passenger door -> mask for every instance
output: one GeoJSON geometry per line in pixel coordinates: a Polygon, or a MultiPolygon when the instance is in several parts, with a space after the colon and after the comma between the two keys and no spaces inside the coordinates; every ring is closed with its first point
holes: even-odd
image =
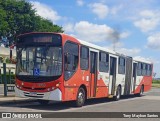
{"type": "Polygon", "coordinates": [[[137,70],[137,63],[133,63],[133,92],[135,90],[136,84],[136,80],[137,72],[136,74],[137,70]]]}
{"type": "Polygon", "coordinates": [[[95,97],[96,95],[97,81],[97,52],[90,51],[90,97],[95,97]]]}
{"type": "Polygon", "coordinates": [[[110,76],[109,89],[109,94],[114,95],[116,84],[116,73],[117,59],[114,57],[110,57],[110,76]]]}

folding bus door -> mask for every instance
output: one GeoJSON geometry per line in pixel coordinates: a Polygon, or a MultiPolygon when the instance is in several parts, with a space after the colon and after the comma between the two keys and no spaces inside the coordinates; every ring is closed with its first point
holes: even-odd
{"type": "Polygon", "coordinates": [[[137,70],[137,63],[133,63],[133,92],[135,90],[136,86],[136,80],[137,72],[136,74],[137,70]]]}
{"type": "Polygon", "coordinates": [[[110,57],[110,76],[109,89],[109,94],[114,95],[115,90],[116,86],[115,88],[116,84],[116,73],[117,59],[114,57],[110,57]]]}
{"type": "Polygon", "coordinates": [[[96,95],[96,90],[97,86],[96,88],[97,82],[97,52],[90,51],[90,97],[95,97],[96,95]]]}

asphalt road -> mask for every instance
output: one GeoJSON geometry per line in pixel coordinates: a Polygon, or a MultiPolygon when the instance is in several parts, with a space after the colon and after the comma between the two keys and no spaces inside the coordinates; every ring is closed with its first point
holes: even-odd
{"type": "MultiPolygon", "coordinates": [[[[18,103],[5,105],[0,105],[0,112],[41,112],[39,113],[46,112],[160,112],[160,88],[154,88],[149,92],[145,93],[144,96],[140,97],[136,97],[132,95],[127,97],[122,97],[122,99],[118,101],[112,101],[108,99],[92,99],[87,101],[84,106],[80,108],[74,107],[73,102],[59,103],[55,103],[51,102],[50,104],[46,105],[39,105],[39,103],[38,102],[26,103],[16,104],[18,103]]],[[[111,120],[116,121],[125,120],[127,121],[128,119],[123,118],[119,119],[115,118],[110,119],[108,118],[94,118],[92,119],[88,118],[82,119],[84,118],[73,119],[75,118],[66,118],[64,119],[68,121],[74,120],[78,121],[85,120],[89,121],[91,120],[95,121],[100,120],[111,120]]],[[[144,120],[144,121],[148,120],[152,121],[159,120],[160,118],[159,116],[159,119],[153,119],[155,118],[149,119],[144,118],[142,119],[135,119],[138,120],[144,120]]],[[[54,118],[54,121],[56,120],[60,121],[65,120],[63,119],[57,118],[59,119],[54,118]]],[[[35,121],[43,120],[44,119],[29,119],[35,121]]],[[[18,120],[16,119],[4,119],[7,120],[18,120]]],[[[49,118],[51,119],[46,119],[51,121],[53,121],[53,119],[49,118]]],[[[132,118],[128,120],[136,120],[132,118]]]]}

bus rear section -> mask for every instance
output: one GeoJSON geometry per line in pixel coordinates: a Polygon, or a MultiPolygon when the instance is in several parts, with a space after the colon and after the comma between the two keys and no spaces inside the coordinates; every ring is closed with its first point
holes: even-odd
{"type": "Polygon", "coordinates": [[[133,80],[133,92],[134,94],[139,96],[143,94],[143,92],[146,92],[150,90],[152,85],[152,78],[153,68],[153,64],[150,62],[143,60],[139,60],[135,59],[133,63],[133,78],[132,76],[133,80]]]}

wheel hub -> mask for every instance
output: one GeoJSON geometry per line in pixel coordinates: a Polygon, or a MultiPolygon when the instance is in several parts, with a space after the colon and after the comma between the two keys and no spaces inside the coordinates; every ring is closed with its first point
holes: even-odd
{"type": "Polygon", "coordinates": [[[84,99],[83,98],[83,93],[81,91],[78,96],[79,103],[82,103],[84,99]]]}

